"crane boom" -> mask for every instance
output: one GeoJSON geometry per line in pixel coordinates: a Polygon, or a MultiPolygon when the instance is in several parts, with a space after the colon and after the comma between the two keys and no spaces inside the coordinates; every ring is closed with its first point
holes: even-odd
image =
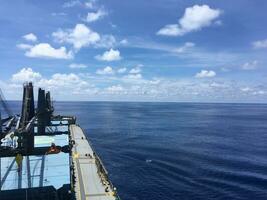
{"type": "Polygon", "coordinates": [[[8,115],[9,117],[14,116],[12,111],[11,110],[8,105],[1,89],[0,87],[0,103],[2,106],[4,110],[8,115]]]}

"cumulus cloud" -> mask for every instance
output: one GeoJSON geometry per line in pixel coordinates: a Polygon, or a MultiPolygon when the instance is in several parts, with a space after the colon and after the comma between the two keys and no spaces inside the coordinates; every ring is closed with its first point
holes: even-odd
{"type": "Polygon", "coordinates": [[[96,43],[95,42],[94,47],[99,48],[111,48],[115,46],[116,44],[116,38],[112,35],[103,35],[99,38],[101,39],[96,43]]]}
{"type": "Polygon", "coordinates": [[[83,64],[81,64],[73,63],[69,65],[69,68],[76,69],[82,69],[87,68],[87,65],[83,64]]]}
{"type": "Polygon", "coordinates": [[[85,8],[92,9],[95,7],[96,1],[97,0],[89,0],[84,3],[85,7],[85,8]]]}
{"type": "Polygon", "coordinates": [[[129,74],[125,76],[124,77],[124,78],[129,79],[142,79],[142,74],[138,73],[133,73],[135,74],[129,74]]]}
{"type": "Polygon", "coordinates": [[[267,93],[266,91],[253,87],[255,88],[247,87],[243,87],[239,89],[242,90],[240,91],[248,95],[257,95],[255,96],[259,95],[262,95],[267,94],[267,93]]]}
{"type": "Polygon", "coordinates": [[[73,73],[68,74],[56,73],[55,75],[54,73],[50,79],[46,79],[44,78],[40,80],[37,84],[41,86],[45,86],[51,88],[58,88],[63,87],[61,88],[70,87],[72,84],[73,86],[71,87],[79,87],[83,85],[84,86],[88,84],[86,82],[81,80],[81,78],[77,75],[73,73]]]}
{"type": "Polygon", "coordinates": [[[216,72],[211,70],[202,70],[194,76],[197,78],[208,78],[215,77],[216,76],[216,72]]]}
{"type": "Polygon", "coordinates": [[[63,4],[63,8],[70,8],[78,6],[83,7],[88,9],[92,9],[95,8],[95,7],[97,0],[88,0],[84,2],[80,0],[70,0],[72,1],[68,1],[63,4]]]}
{"type": "Polygon", "coordinates": [[[137,68],[133,68],[128,72],[131,74],[137,74],[141,72],[141,68],[139,67],[135,67],[137,68]]]}
{"type": "Polygon", "coordinates": [[[85,21],[91,23],[89,22],[94,22],[100,19],[102,19],[106,14],[107,16],[107,12],[103,9],[100,9],[95,12],[88,12],[87,16],[85,20],[85,21]]]}
{"type": "Polygon", "coordinates": [[[86,47],[92,45],[96,43],[100,40],[100,35],[96,32],[92,31],[90,28],[83,24],[78,24],[72,29],[64,30],[60,29],[57,31],[52,33],[52,35],[57,42],[62,43],[67,43],[72,44],[74,48],[78,50],[83,47],[86,47]]]}
{"type": "Polygon", "coordinates": [[[31,33],[24,35],[23,38],[28,41],[35,42],[37,41],[37,36],[35,34],[31,33]]]}
{"type": "Polygon", "coordinates": [[[258,90],[260,91],[255,91],[254,90],[253,95],[263,95],[267,94],[267,92],[262,90],[258,90]]]}
{"type": "Polygon", "coordinates": [[[73,0],[71,1],[65,2],[63,5],[64,8],[69,8],[79,5],[81,5],[81,2],[78,0],[73,0]]]}
{"type": "Polygon", "coordinates": [[[40,73],[36,72],[35,72],[30,68],[24,68],[22,69],[18,72],[12,75],[12,82],[18,83],[22,83],[27,81],[31,81],[34,82],[39,81],[42,77],[40,73]]]}
{"type": "Polygon", "coordinates": [[[255,70],[256,69],[258,65],[258,61],[256,60],[255,60],[251,62],[247,62],[243,64],[241,68],[244,70],[255,70]]]}
{"type": "MultiPolygon", "coordinates": [[[[87,90],[87,94],[93,91],[94,91],[93,85],[91,85],[86,81],[82,79],[79,75],[72,73],[68,74],[60,73],[56,73],[54,74],[50,77],[46,77],[42,76],[39,72],[35,72],[32,68],[23,68],[18,72],[12,75],[11,81],[8,87],[12,88],[17,91],[15,92],[17,93],[21,91],[21,84],[25,82],[30,81],[34,83],[35,88],[41,87],[51,91],[52,92],[54,97],[59,96],[64,97],[60,99],[66,99],[66,98],[70,93],[74,94],[78,94],[82,95],[87,90]]],[[[71,98],[70,95],[69,98],[71,98]]]]}
{"type": "Polygon", "coordinates": [[[243,92],[248,92],[253,91],[253,89],[249,87],[246,87],[239,89],[243,92]]]}
{"type": "Polygon", "coordinates": [[[24,50],[30,49],[34,46],[28,44],[20,43],[22,44],[18,44],[17,47],[18,48],[24,50]]]}
{"type": "Polygon", "coordinates": [[[120,85],[113,85],[111,86],[106,88],[107,92],[113,94],[122,93],[120,92],[124,91],[124,88],[120,85]]]}
{"type": "Polygon", "coordinates": [[[121,59],[120,52],[119,50],[114,50],[111,48],[110,50],[105,52],[101,55],[97,55],[95,58],[98,60],[105,61],[116,61],[121,59]]]}
{"type": "Polygon", "coordinates": [[[92,9],[93,7],[93,3],[89,1],[90,2],[85,2],[85,7],[88,8],[92,9]]]}
{"type": "Polygon", "coordinates": [[[96,72],[96,74],[103,75],[113,75],[115,73],[112,67],[108,66],[102,69],[98,69],[96,72]]]}
{"type": "Polygon", "coordinates": [[[107,75],[120,74],[124,74],[127,70],[127,68],[123,67],[124,68],[120,68],[116,70],[109,66],[106,67],[102,69],[98,69],[96,72],[96,74],[103,75],[107,75]]]}
{"type": "MultiPolygon", "coordinates": [[[[152,101],[156,100],[163,101],[202,101],[226,101],[234,102],[241,101],[243,102],[248,101],[252,102],[266,100],[267,90],[265,85],[254,83],[244,85],[240,82],[229,80],[224,80],[216,81],[213,79],[182,79],[153,78],[149,79],[145,78],[140,74],[129,74],[126,76],[97,76],[89,74],[78,74],[72,73],[68,74],[60,73],[53,74],[53,76],[45,77],[29,68],[24,68],[13,75],[10,82],[4,83],[0,81],[0,85],[9,92],[6,93],[8,98],[10,97],[8,94],[14,93],[13,98],[15,95],[17,100],[22,97],[16,94],[21,94],[21,83],[25,81],[34,81],[35,88],[42,87],[52,92],[54,98],[58,100],[86,100],[90,99],[99,100],[145,100],[152,101]]],[[[105,71],[109,73],[112,71],[117,74],[117,70],[107,68],[105,71]]]]}
{"type": "Polygon", "coordinates": [[[27,57],[38,58],[48,58],[53,59],[51,58],[58,59],[71,59],[73,58],[73,54],[72,51],[70,51],[68,52],[65,47],[61,47],[57,49],[51,46],[50,44],[46,43],[42,43],[35,45],[28,49],[25,54],[27,57]]]}
{"type": "Polygon", "coordinates": [[[55,12],[50,14],[53,16],[66,16],[67,14],[63,12],[55,13],[55,12]]]}
{"type": "Polygon", "coordinates": [[[122,74],[126,72],[127,70],[127,68],[123,67],[125,68],[120,68],[116,71],[120,74],[122,74]]]}
{"type": "Polygon", "coordinates": [[[125,45],[127,45],[129,43],[127,39],[124,39],[120,41],[120,44],[125,45]]]}
{"type": "Polygon", "coordinates": [[[183,53],[189,49],[195,46],[195,44],[191,42],[186,42],[184,45],[174,50],[174,52],[181,53],[183,53]]]}
{"type": "Polygon", "coordinates": [[[252,43],[253,47],[256,49],[267,48],[267,39],[265,40],[259,40],[252,43]]]}
{"type": "Polygon", "coordinates": [[[167,25],[159,30],[157,33],[158,35],[173,36],[182,36],[189,32],[201,30],[202,28],[210,26],[214,21],[216,19],[220,16],[221,12],[219,9],[213,9],[211,8],[207,5],[194,5],[194,6],[186,8],[183,16],[179,20],[178,24],[171,24],[167,25]]]}

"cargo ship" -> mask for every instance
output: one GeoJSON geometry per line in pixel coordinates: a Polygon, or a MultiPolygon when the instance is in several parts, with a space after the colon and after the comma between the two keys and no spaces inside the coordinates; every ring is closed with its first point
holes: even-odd
{"type": "Polygon", "coordinates": [[[108,173],[82,128],[76,122],[76,118],[73,116],[54,115],[54,108],[50,93],[39,87],[38,94],[37,105],[35,108],[34,90],[32,82],[23,83],[23,94],[21,114],[13,114],[12,110],[5,99],[3,94],[0,90],[0,160],[0,200],[87,200],[120,200],[117,190],[110,181],[108,173]]]}

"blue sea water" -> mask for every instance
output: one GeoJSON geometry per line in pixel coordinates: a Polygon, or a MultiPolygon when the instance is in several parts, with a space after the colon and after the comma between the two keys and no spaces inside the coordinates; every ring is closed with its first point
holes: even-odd
{"type": "Polygon", "coordinates": [[[64,115],[76,115],[79,124],[83,127],[97,152],[100,156],[109,172],[110,179],[117,188],[122,200],[207,200],[211,199],[222,200],[267,200],[267,104],[223,104],[191,103],[130,103],[108,102],[55,102],[56,113],[64,115]]]}

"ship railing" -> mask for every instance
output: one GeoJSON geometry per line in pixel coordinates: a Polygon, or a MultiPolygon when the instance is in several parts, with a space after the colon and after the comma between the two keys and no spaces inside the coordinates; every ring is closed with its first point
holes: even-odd
{"type": "Polygon", "coordinates": [[[72,116],[65,116],[59,115],[55,115],[51,118],[54,120],[56,120],[60,121],[64,120],[68,121],[68,124],[75,124],[76,122],[76,117],[72,116]]]}
{"type": "Polygon", "coordinates": [[[112,192],[114,192],[114,196],[115,196],[117,200],[120,200],[120,197],[118,196],[116,188],[114,186],[110,180],[109,182],[108,173],[103,164],[102,161],[96,153],[94,152],[95,161],[97,168],[98,175],[100,176],[102,183],[102,184],[107,185],[111,188],[112,192]]]}
{"type": "MultiPolygon", "coordinates": [[[[97,151],[95,151],[93,146],[91,142],[87,137],[85,134],[85,136],[88,142],[92,149],[95,160],[95,161],[97,168],[97,172],[101,179],[103,185],[104,184],[108,184],[112,191],[113,193],[114,191],[114,195],[116,198],[116,200],[121,200],[117,192],[116,187],[115,188],[111,181],[109,181],[108,172],[104,166],[103,162],[102,161],[99,156],[95,153],[97,151]]],[[[83,129],[77,124],[82,130],[85,133],[83,129]]]]}

